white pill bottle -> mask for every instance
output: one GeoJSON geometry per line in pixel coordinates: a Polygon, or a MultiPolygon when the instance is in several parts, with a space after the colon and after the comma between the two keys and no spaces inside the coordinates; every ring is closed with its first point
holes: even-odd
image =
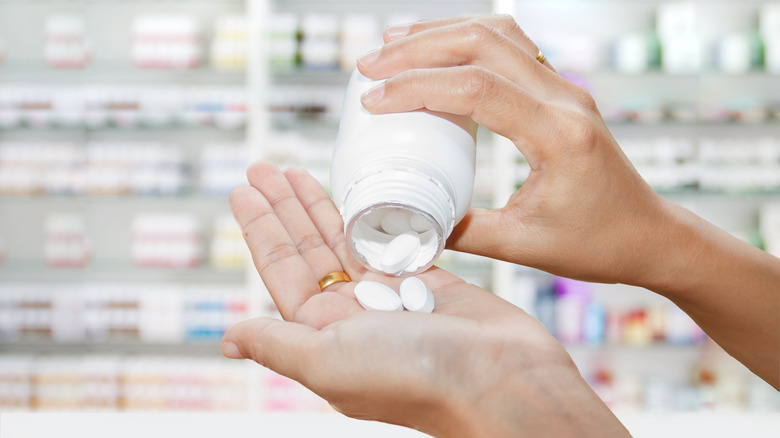
{"type": "Polygon", "coordinates": [[[417,274],[430,268],[444,249],[445,242],[455,226],[465,215],[471,203],[474,182],[476,123],[467,117],[421,110],[412,112],[375,115],[364,109],[360,100],[361,94],[381,83],[367,78],[355,70],[352,75],[347,90],[330,172],[333,199],[344,221],[348,246],[353,256],[369,269],[387,274],[402,276],[417,274]],[[388,244],[400,234],[415,234],[420,240],[419,249],[412,248],[413,253],[391,255],[396,258],[390,265],[386,263],[388,244]]]}

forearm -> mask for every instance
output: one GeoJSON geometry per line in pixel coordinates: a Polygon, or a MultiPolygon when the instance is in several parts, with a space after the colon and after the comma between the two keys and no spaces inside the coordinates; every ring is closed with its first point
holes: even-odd
{"type": "Polygon", "coordinates": [[[437,437],[456,438],[471,438],[488,436],[498,438],[513,438],[519,436],[550,437],[597,437],[602,438],[631,436],[625,428],[597,395],[591,389],[573,366],[571,368],[549,367],[531,371],[515,371],[515,376],[525,374],[515,379],[511,374],[488,394],[477,399],[449,398],[444,411],[446,415],[427,432],[437,437]]]}
{"type": "Polygon", "coordinates": [[[648,264],[654,268],[646,271],[649,276],[636,282],[668,298],[689,314],[706,333],[730,354],[776,388],[780,383],[780,259],[747,244],[682,208],[669,202],[662,202],[665,221],[654,229],[661,230],[649,248],[656,248],[649,255],[654,261],[648,264]]]}

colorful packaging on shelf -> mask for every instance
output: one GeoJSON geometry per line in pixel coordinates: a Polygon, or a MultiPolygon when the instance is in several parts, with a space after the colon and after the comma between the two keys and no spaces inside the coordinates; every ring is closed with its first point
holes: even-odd
{"type": "Polygon", "coordinates": [[[45,41],[44,56],[48,65],[53,68],[84,68],[90,60],[90,49],[86,34],[84,17],[77,15],[66,15],[54,15],[47,18],[44,25],[45,41]]]}
{"type": "Polygon", "coordinates": [[[133,20],[132,27],[133,40],[132,53],[132,59],[137,66],[143,68],[178,69],[192,69],[198,67],[202,63],[204,55],[202,45],[202,31],[200,25],[195,18],[187,15],[140,15],[133,20]]]}
{"type": "Polygon", "coordinates": [[[57,267],[82,267],[86,265],[90,257],[90,245],[87,235],[84,214],[64,213],[56,213],[48,216],[45,221],[44,230],[44,258],[49,265],[57,267]]]}
{"type": "Polygon", "coordinates": [[[343,71],[350,71],[355,68],[357,58],[363,54],[371,50],[382,46],[382,31],[377,18],[371,14],[361,14],[353,13],[343,16],[341,23],[340,42],[339,65],[343,71]]]}
{"type": "Polygon", "coordinates": [[[296,66],[299,47],[298,35],[299,33],[299,19],[297,15],[292,13],[272,13],[266,22],[267,28],[266,33],[269,64],[272,70],[279,71],[291,70],[296,66]]]}
{"type": "Polygon", "coordinates": [[[220,17],[215,21],[210,53],[211,65],[215,68],[220,70],[235,71],[241,71],[246,68],[249,51],[249,27],[247,17],[243,15],[232,15],[220,17]]]}
{"type": "Polygon", "coordinates": [[[138,213],[133,220],[132,227],[133,236],[132,257],[135,264],[139,266],[150,267],[181,268],[198,266],[201,262],[203,257],[202,237],[200,226],[196,217],[185,213],[138,213]]]}
{"type": "Polygon", "coordinates": [[[668,2],[659,5],[657,13],[656,29],[661,42],[662,68],[665,72],[672,74],[694,74],[699,72],[703,62],[703,51],[698,22],[697,5],[691,2],[680,2],[676,3],[668,2]]]}
{"type": "Polygon", "coordinates": [[[221,269],[229,269],[236,270],[245,268],[250,256],[248,248],[244,240],[243,233],[231,214],[220,215],[215,221],[210,248],[210,259],[212,266],[221,269]]]}
{"type": "Polygon", "coordinates": [[[229,194],[235,187],[248,184],[246,177],[246,168],[250,165],[249,148],[244,144],[220,144],[207,144],[201,149],[200,164],[200,188],[203,193],[210,195],[224,196],[229,194]]]}
{"type": "Polygon", "coordinates": [[[301,27],[302,39],[300,45],[301,64],[306,68],[315,70],[334,69],[338,68],[339,56],[339,45],[338,41],[339,29],[338,19],[336,15],[325,13],[309,13],[302,18],[301,27]]]}

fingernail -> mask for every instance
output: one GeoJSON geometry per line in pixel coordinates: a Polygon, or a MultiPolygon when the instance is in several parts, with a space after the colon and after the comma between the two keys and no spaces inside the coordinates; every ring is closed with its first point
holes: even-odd
{"type": "Polygon", "coordinates": [[[386,29],[385,33],[390,40],[398,39],[408,35],[411,29],[411,25],[407,24],[401,25],[391,26],[386,29]]]}
{"type": "Polygon", "coordinates": [[[235,359],[244,359],[244,357],[241,353],[236,344],[231,342],[222,342],[222,353],[226,358],[235,359]]]}
{"type": "Polygon", "coordinates": [[[358,62],[364,66],[368,66],[374,63],[378,58],[382,49],[380,48],[369,51],[358,58],[358,62]]]}
{"type": "Polygon", "coordinates": [[[370,106],[376,104],[383,96],[385,92],[385,86],[384,82],[379,85],[371,89],[364,93],[361,97],[361,101],[364,106],[370,106]]]}

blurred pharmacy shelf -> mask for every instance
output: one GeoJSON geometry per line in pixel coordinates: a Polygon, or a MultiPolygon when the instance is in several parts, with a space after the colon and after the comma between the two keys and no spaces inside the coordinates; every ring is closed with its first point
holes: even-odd
{"type": "MultiPolygon", "coordinates": [[[[638,170],[658,192],[744,239],[775,253],[780,250],[780,30],[766,25],[779,15],[777,1],[669,2],[665,1],[373,0],[26,1],[0,0],[0,410],[215,411],[252,412],[252,416],[159,416],[159,428],[196,437],[250,429],[281,436],[338,432],[338,436],[420,436],[416,432],[381,424],[358,422],[330,413],[323,401],[293,382],[248,363],[237,364],[219,357],[220,334],[236,320],[273,313],[272,303],[252,265],[229,210],[229,189],[245,183],[244,168],[257,157],[306,169],[328,188],[329,165],[345,88],[356,57],[381,43],[381,30],[389,24],[443,16],[511,13],[566,79],[590,90],[614,135],[638,170]],[[96,368],[110,385],[102,387],[88,377],[96,368]]],[[[678,309],[656,294],[621,285],[591,285],[586,292],[563,291],[546,273],[474,256],[445,252],[438,265],[509,300],[539,318],[564,344],[583,374],[637,437],[658,435],[759,436],[777,428],[778,394],[719,353],[678,309]]],[[[513,145],[483,129],[479,132],[474,205],[499,208],[527,177],[528,165],[513,145]]],[[[78,418],[45,413],[45,417],[0,414],[0,436],[5,438],[51,426],[59,430],[78,418]]],[[[89,419],[92,426],[110,420],[112,434],[129,432],[150,417],[112,414],[89,419]]]]}

